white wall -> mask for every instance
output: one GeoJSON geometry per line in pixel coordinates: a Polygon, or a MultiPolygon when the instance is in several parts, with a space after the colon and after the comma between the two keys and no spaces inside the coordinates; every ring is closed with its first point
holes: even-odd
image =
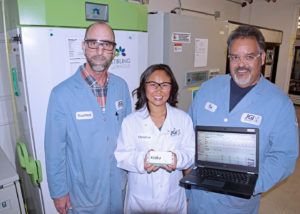
{"type": "Polygon", "coordinates": [[[241,9],[241,22],[276,29],[283,31],[283,38],[282,43],[280,47],[276,78],[276,85],[280,86],[287,94],[291,72],[293,57],[293,43],[295,39],[296,35],[297,23],[300,6],[300,0],[279,0],[275,3],[272,2],[268,3],[263,0],[255,0],[253,4],[247,6],[241,9]]]}
{"type": "MultiPolygon", "coordinates": [[[[214,14],[215,11],[220,11],[221,13],[220,20],[226,20],[239,21],[240,17],[240,10],[241,6],[237,4],[232,3],[225,0],[181,0],[181,7],[183,8],[201,11],[204,12],[214,14]]],[[[179,1],[177,0],[149,0],[148,8],[148,12],[157,11],[169,12],[176,7],[179,7],[179,1]]],[[[182,11],[182,14],[186,15],[197,16],[203,16],[203,15],[196,13],[184,11],[182,11]]]]}
{"type": "MultiPolygon", "coordinates": [[[[239,5],[225,0],[181,0],[181,7],[196,10],[198,10],[209,13],[214,13],[214,11],[220,11],[221,15],[220,20],[228,20],[240,22],[247,24],[255,25],[270,28],[281,30],[283,31],[283,40],[280,47],[279,58],[277,67],[276,84],[286,92],[288,91],[290,75],[291,73],[293,46],[293,40],[290,38],[294,38],[296,34],[297,19],[300,7],[300,0],[279,0],[275,3],[271,2],[268,3],[264,0],[256,0],[250,5],[243,8],[239,5]]],[[[149,4],[148,11],[160,11],[169,12],[174,8],[179,6],[179,0],[149,0],[149,4]]],[[[185,15],[202,16],[194,13],[184,11],[181,13],[185,15]]]]}

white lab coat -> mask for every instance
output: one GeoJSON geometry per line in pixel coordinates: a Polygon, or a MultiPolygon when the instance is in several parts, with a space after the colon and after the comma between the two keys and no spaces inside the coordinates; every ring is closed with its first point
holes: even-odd
{"type": "Polygon", "coordinates": [[[185,189],[179,185],[179,181],[182,177],[182,170],[190,167],[194,163],[195,145],[195,139],[192,121],[188,114],[167,104],[167,116],[160,132],[149,116],[147,108],[145,107],[138,111],[131,114],[124,119],[117,143],[117,148],[114,154],[117,161],[117,166],[128,171],[128,189],[126,202],[125,213],[178,213],[182,214],[187,212],[185,189]],[[151,149],[158,151],[171,151],[175,153],[177,157],[177,165],[176,170],[170,173],[161,168],[158,171],[148,174],[144,168],[144,159],[147,151],[151,149]]]}

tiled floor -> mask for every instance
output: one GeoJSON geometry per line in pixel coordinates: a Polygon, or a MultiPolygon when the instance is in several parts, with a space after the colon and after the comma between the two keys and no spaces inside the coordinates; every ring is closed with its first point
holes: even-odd
{"type": "MultiPolygon", "coordinates": [[[[269,191],[263,194],[259,211],[259,214],[300,214],[300,161],[298,157],[296,168],[294,173],[288,178],[279,184],[274,187],[269,191]]],[[[299,124],[300,124],[300,106],[295,106],[296,111],[299,124]]]]}

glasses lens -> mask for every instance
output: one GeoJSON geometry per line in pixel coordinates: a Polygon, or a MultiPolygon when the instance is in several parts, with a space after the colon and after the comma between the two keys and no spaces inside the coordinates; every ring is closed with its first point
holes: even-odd
{"type": "Polygon", "coordinates": [[[256,59],[259,57],[260,57],[261,54],[256,55],[252,54],[249,54],[242,57],[237,55],[230,55],[228,56],[231,62],[234,63],[240,63],[242,61],[245,63],[253,63],[255,60],[256,59]]]}
{"type": "Polygon", "coordinates": [[[150,82],[149,84],[152,89],[157,89],[159,87],[158,83],[154,82],[150,82]]]}
{"type": "Polygon", "coordinates": [[[107,41],[103,41],[102,44],[103,49],[106,50],[111,50],[109,51],[113,50],[114,46],[114,43],[107,41]]]}
{"type": "Polygon", "coordinates": [[[100,47],[104,49],[105,50],[112,51],[116,44],[116,43],[110,41],[94,40],[85,40],[86,44],[87,42],[88,47],[92,49],[96,49],[100,47]]]}
{"type": "Polygon", "coordinates": [[[240,61],[240,57],[236,55],[229,55],[229,58],[231,62],[236,63],[240,61]]]}
{"type": "Polygon", "coordinates": [[[171,83],[165,82],[161,83],[153,82],[155,81],[150,81],[145,83],[148,84],[152,90],[158,89],[160,86],[162,90],[169,90],[171,87],[171,83]]]}
{"type": "Polygon", "coordinates": [[[86,44],[87,43],[89,48],[94,49],[98,48],[99,46],[99,42],[98,44],[97,40],[86,40],[86,44]]]}
{"type": "Polygon", "coordinates": [[[161,87],[163,90],[167,90],[171,88],[171,84],[169,83],[161,83],[161,87]]]}

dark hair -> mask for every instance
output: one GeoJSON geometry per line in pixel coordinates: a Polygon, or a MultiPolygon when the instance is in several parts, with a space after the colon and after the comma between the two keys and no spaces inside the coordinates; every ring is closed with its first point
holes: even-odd
{"type": "Polygon", "coordinates": [[[176,107],[177,102],[178,103],[177,99],[178,91],[178,85],[173,73],[171,69],[168,65],[162,64],[156,64],[149,66],[142,74],[140,78],[140,83],[139,87],[132,92],[133,97],[136,93],[137,95],[137,99],[138,99],[135,105],[135,109],[137,110],[141,109],[146,103],[149,111],[148,104],[148,100],[146,96],[146,90],[145,92],[146,83],[150,75],[154,72],[158,70],[163,70],[170,77],[171,83],[172,84],[169,98],[167,101],[170,105],[176,107]]]}
{"type": "Polygon", "coordinates": [[[85,33],[84,39],[86,39],[87,34],[91,27],[95,25],[105,25],[107,26],[111,29],[113,36],[115,42],[115,35],[113,30],[108,24],[103,21],[99,21],[97,22],[96,22],[88,26],[85,33]]]}
{"type": "Polygon", "coordinates": [[[246,25],[241,25],[243,26],[240,26],[231,33],[227,41],[228,49],[229,54],[232,42],[236,39],[243,38],[255,38],[259,46],[259,52],[261,53],[264,51],[265,47],[265,41],[264,37],[261,32],[261,31],[254,27],[246,25]]]}

